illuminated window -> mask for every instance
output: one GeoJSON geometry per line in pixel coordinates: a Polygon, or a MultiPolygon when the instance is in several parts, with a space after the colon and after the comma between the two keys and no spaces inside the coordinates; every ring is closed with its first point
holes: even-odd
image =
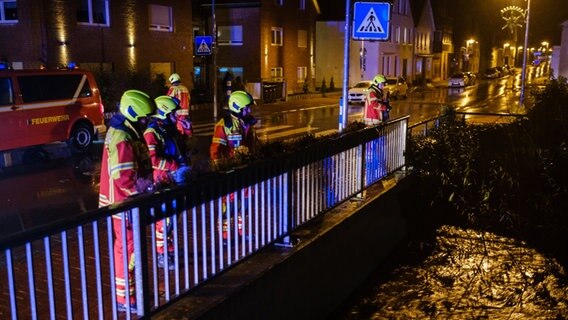
{"type": "Polygon", "coordinates": [[[243,34],[241,25],[235,25],[233,26],[219,26],[217,30],[217,42],[219,45],[232,46],[243,46],[243,34]]]}
{"type": "Polygon", "coordinates": [[[279,27],[272,27],[271,29],[272,35],[271,45],[282,46],[283,44],[283,28],[279,27]]]}
{"type": "Polygon", "coordinates": [[[307,31],[305,30],[298,30],[298,47],[301,48],[307,48],[307,31]]]}
{"type": "Polygon", "coordinates": [[[13,23],[18,22],[17,11],[17,1],[14,1],[0,0],[0,23],[13,23]]]}
{"type": "Polygon", "coordinates": [[[300,10],[305,10],[306,8],[306,1],[304,0],[300,0],[299,7],[300,10]]]}
{"type": "Polygon", "coordinates": [[[283,6],[284,4],[284,0],[275,0],[275,4],[279,6],[283,6]]]}
{"type": "Polygon", "coordinates": [[[172,8],[167,6],[155,5],[149,5],[149,18],[150,22],[149,29],[152,30],[158,31],[173,32],[173,27],[172,8]]]}
{"type": "Polygon", "coordinates": [[[281,67],[274,67],[272,68],[271,69],[271,77],[276,80],[279,79],[281,79],[283,76],[283,68],[281,67]]]}
{"type": "Polygon", "coordinates": [[[79,8],[77,12],[77,21],[84,24],[109,26],[109,11],[108,0],[79,0],[79,8]]]}
{"type": "Polygon", "coordinates": [[[301,67],[297,67],[297,80],[298,82],[302,82],[306,80],[307,76],[307,67],[303,66],[301,67]]]}

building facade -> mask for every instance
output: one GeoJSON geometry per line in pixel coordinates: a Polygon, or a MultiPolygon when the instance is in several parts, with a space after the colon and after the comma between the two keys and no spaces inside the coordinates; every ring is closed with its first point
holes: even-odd
{"type": "MultiPolygon", "coordinates": [[[[211,88],[213,79],[219,83],[222,89],[226,84],[225,80],[229,74],[233,84],[238,76],[255,97],[260,97],[261,84],[266,83],[279,83],[283,95],[303,92],[305,82],[312,88],[315,69],[315,24],[319,8],[316,0],[272,0],[250,1],[219,1],[215,2],[214,14],[217,31],[217,44],[214,49],[216,56],[216,72],[214,72],[212,57],[196,57],[195,64],[196,83],[205,89],[211,88]]],[[[213,35],[213,7],[209,1],[201,1],[199,7],[194,10],[195,33],[201,35],[213,35]]]]}
{"type": "Polygon", "coordinates": [[[113,1],[107,0],[19,0],[17,1],[2,1],[5,7],[13,8],[8,15],[0,16],[0,59],[14,69],[25,69],[45,67],[54,68],[75,64],[82,68],[97,71],[131,72],[143,75],[162,73],[167,77],[171,72],[178,72],[184,79],[190,79],[193,67],[192,18],[190,1],[138,0],[113,1]]]}
{"type": "MultiPolygon", "coordinates": [[[[451,56],[454,50],[451,25],[446,18],[443,11],[438,12],[433,9],[429,0],[420,1],[394,0],[391,4],[391,10],[390,31],[388,39],[381,41],[372,41],[350,40],[349,65],[349,73],[348,86],[352,86],[359,81],[372,79],[377,73],[392,77],[402,77],[411,83],[446,79],[450,72],[451,62],[451,56]]],[[[318,21],[317,26],[316,71],[317,87],[325,79],[329,79],[333,76],[336,83],[343,81],[343,51],[345,35],[345,21],[318,21]]]]}

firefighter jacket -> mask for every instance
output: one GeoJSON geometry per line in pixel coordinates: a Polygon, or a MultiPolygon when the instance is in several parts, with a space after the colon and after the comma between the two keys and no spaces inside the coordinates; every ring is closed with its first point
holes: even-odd
{"type": "Polygon", "coordinates": [[[237,147],[243,146],[247,147],[250,153],[253,153],[256,142],[256,134],[253,126],[256,121],[253,117],[248,118],[245,120],[231,115],[227,115],[218,121],[214,128],[214,132],[210,149],[210,158],[215,162],[215,160],[232,158],[237,147]]]}
{"type": "Polygon", "coordinates": [[[183,85],[179,84],[175,85],[172,85],[168,90],[167,95],[173,97],[177,98],[179,100],[180,108],[183,110],[189,111],[190,103],[190,94],[188,88],[183,85]]]}
{"type": "Polygon", "coordinates": [[[171,174],[177,170],[183,164],[187,164],[187,160],[180,149],[178,142],[178,133],[172,123],[158,119],[152,119],[143,135],[147,145],[152,166],[154,183],[159,185],[162,184],[171,184],[173,181],[171,174]]]}
{"type": "Polygon", "coordinates": [[[180,109],[176,111],[178,121],[176,125],[177,129],[180,133],[191,137],[192,135],[191,123],[189,114],[190,102],[190,94],[188,88],[181,84],[177,84],[171,86],[168,90],[167,95],[175,98],[179,100],[180,109]]]}
{"type": "Polygon", "coordinates": [[[386,120],[385,116],[389,109],[388,106],[388,102],[382,99],[384,95],[382,89],[372,86],[369,91],[365,99],[364,114],[363,118],[365,125],[369,126],[378,124],[386,120]]]}
{"type": "Polygon", "coordinates": [[[136,186],[137,180],[141,178],[149,178],[151,174],[151,166],[147,148],[144,141],[126,118],[120,114],[116,114],[110,121],[104,144],[102,157],[100,182],[99,207],[105,206],[122,201],[127,198],[138,193],[136,186]]]}

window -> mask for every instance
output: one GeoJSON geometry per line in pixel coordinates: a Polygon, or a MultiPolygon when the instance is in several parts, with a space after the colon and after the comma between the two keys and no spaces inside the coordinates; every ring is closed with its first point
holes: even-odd
{"type": "Polygon", "coordinates": [[[108,0],[80,0],[79,7],[77,14],[77,21],[81,23],[93,25],[100,25],[109,26],[109,13],[108,0]]]}
{"type": "Polygon", "coordinates": [[[304,0],[299,0],[299,9],[301,10],[305,10],[306,8],[306,1],[304,0]]]}
{"type": "Polygon", "coordinates": [[[281,67],[275,67],[271,68],[271,76],[273,79],[282,78],[283,76],[283,68],[281,67]]]}
{"type": "Polygon", "coordinates": [[[88,82],[83,79],[84,75],[78,74],[70,74],[68,75],[52,75],[30,76],[23,76],[18,78],[19,85],[24,103],[25,102],[30,102],[48,100],[52,100],[69,99],[73,98],[79,86],[82,85],[79,95],[81,97],[93,96],[88,82]]]}
{"type": "Polygon", "coordinates": [[[275,4],[279,6],[283,6],[284,4],[284,0],[275,0],[275,4]]]}
{"type": "Polygon", "coordinates": [[[0,0],[0,23],[13,23],[18,22],[17,11],[17,1],[14,1],[0,0]]]}
{"type": "Polygon", "coordinates": [[[272,45],[281,46],[283,45],[283,28],[279,27],[273,27],[271,28],[272,36],[272,41],[271,43],[272,45]]]}
{"type": "Polygon", "coordinates": [[[307,48],[307,31],[305,30],[298,30],[298,47],[301,48],[307,48]]]}
{"type": "Polygon", "coordinates": [[[303,82],[306,80],[307,76],[307,67],[303,66],[301,67],[297,67],[297,82],[303,82]]]}
{"type": "Polygon", "coordinates": [[[162,75],[166,80],[173,71],[174,73],[173,67],[173,63],[167,62],[150,62],[150,72],[152,79],[156,79],[158,75],[162,75]]]}
{"type": "Polygon", "coordinates": [[[10,78],[0,78],[0,106],[8,105],[12,105],[14,102],[12,83],[10,78]]]}
{"type": "Polygon", "coordinates": [[[395,38],[395,42],[398,43],[402,42],[401,41],[401,39],[400,26],[396,26],[395,30],[396,30],[395,38]]]}
{"type": "Polygon", "coordinates": [[[148,29],[158,31],[173,32],[173,27],[172,8],[167,6],[155,5],[149,5],[149,18],[150,24],[148,29]]]}
{"type": "Polygon", "coordinates": [[[217,30],[217,42],[219,45],[238,46],[243,46],[243,38],[242,25],[236,25],[234,26],[219,26],[217,30]]]}

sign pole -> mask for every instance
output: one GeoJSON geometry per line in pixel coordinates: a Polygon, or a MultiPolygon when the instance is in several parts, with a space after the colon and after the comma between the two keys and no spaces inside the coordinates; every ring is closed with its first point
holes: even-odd
{"type": "Polygon", "coordinates": [[[217,97],[217,85],[218,87],[217,80],[217,45],[216,47],[217,41],[217,28],[215,16],[215,0],[212,0],[212,25],[213,41],[212,45],[213,63],[213,118],[216,123],[218,116],[217,108],[218,104],[217,97]]]}
{"type": "Polygon", "coordinates": [[[342,95],[339,108],[339,132],[343,131],[347,125],[347,99],[349,79],[349,63],[350,41],[350,8],[351,4],[350,0],[346,0],[346,9],[345,24],[344,31],[345,29],[344,48],[343,83],[342,91],[342,95]]]}
{"type": "Polygon", "coordinates": [[[527,56],[529,51],[528,48],[529,24],[530,16],[530,0],[528,0],[526,14],[526,21],[524,44],[522,72],[521,80],[520,103],[520,107],[524,106],[525,84],[526,75],[527,61],[527,56]]]}

